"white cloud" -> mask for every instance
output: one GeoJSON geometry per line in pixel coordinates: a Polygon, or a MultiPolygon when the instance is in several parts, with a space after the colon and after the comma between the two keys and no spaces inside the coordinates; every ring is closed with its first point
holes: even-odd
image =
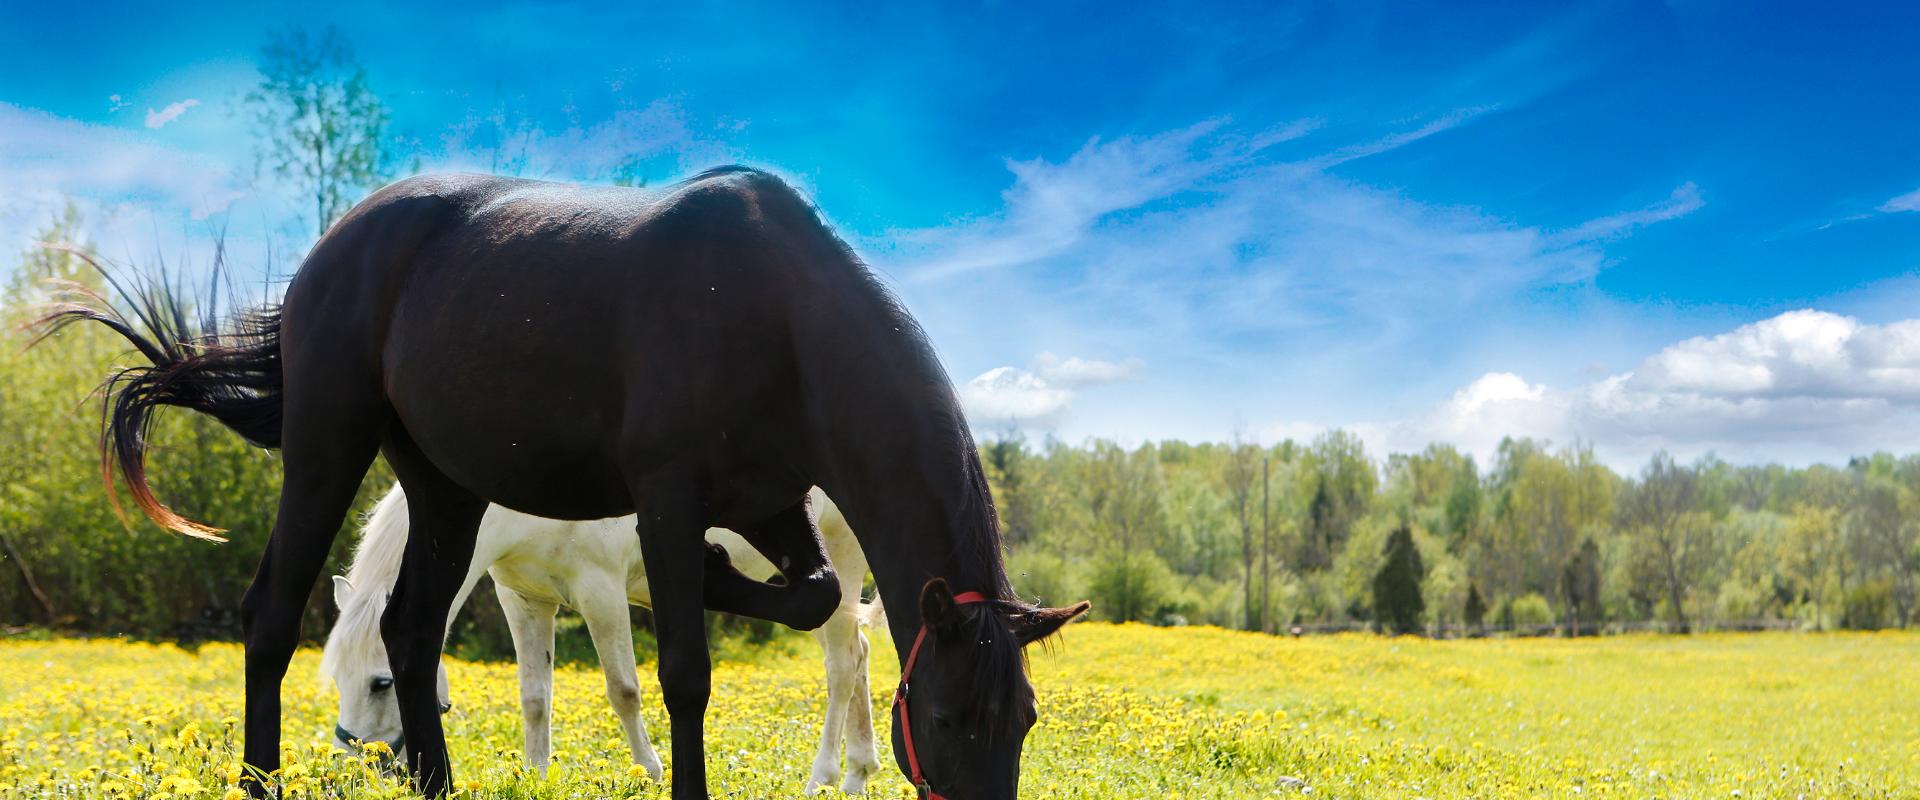
{"type": "Polygon", "coordinates": [[[1891,213],[1908,212],[1920,212],[1920,188],[1910,192],[1894,197],[1879,206],[1878,211],[1891,213]]]}
{"type": "MultiPolygon", "coordinates": [[[[0,101],[0,185],[7,189],[0,193],[0,258],[30,247],[36,231],[70,199],[83,207],[96,248],[111,259],[159,252],[182,254],[186,240],[206,237],[202,221],[227,211],[234,202],[253,193],[240,171],[216,157],[163,144],[144,131],[89,124],[0,101]]],[[[255,256],[251,244],[239,236],[228,241],[235,253],[255,256]]]]}
{"type": "Polygon", "coordinates": [[[157,111],[149,107],[145,117],[145,127],[149,129],[158,129],[176,120],[190,108],[200,105],[199,99],[190,98],[169,104],[163,109],[157,111]]]}
{"type": "Polygon", "coordinates": [[[959,393],[969,418],[976,426],[991,427],[1010,424],[1023,427],[1050,428],[1057,426],[1080,391],[1099,385],[1132,379],[1145,367],[1139,359],[1115,362],[1070,357],[1066,359],[1044,352],[1037,356],[1029,368],[1002,366],[984,372],[960,387],[959,393]]]}
{"type": "Polygon", "coordinates": [[[1488,459],[1503,436],[1529,436],[1564,443],[1585,440],[1617,467],[1632,468],[1658,448],[1689,457],[1711,451],[1737,459],[1832,460],[1876,450],[1920,448],[1920,318],[1878,325],[1823,311],[1801,309],[1742,326],[1724,334],[1692,338],[1660,349],[1632,370],[1571,388],[1557,389],[1502,372],[1487,373],[1425,413],[1409,419],[1351,426],[1379,450],[1397,452],[1418,450],[1430,442],[1448,442],[1488,459]]]}

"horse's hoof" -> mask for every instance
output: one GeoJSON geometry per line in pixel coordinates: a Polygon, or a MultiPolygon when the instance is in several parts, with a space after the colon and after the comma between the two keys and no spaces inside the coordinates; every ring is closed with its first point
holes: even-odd
{"type": "Polygon", "coordinates": [[[816,768],[806,786],[805,792],[806,796],[814,796],[824,789],[839,781],[840,776],[838,769],[825,770],[816,768]]]}
{"type": "Polygon", "coordinates": [[[880,770],[876,761],[874,765],[852,764],[849,768],[840,789],[843,794],[856,795],[864,794],[867,788],[868,780],[880,770]]]}

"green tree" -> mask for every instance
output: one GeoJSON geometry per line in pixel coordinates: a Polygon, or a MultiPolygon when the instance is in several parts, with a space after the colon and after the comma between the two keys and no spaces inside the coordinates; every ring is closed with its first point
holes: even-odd
{"type": "Polygon", "coordinates": [[[384,138],[389,116],[386,109],[371,87],[367,74],[346,39],[331,26],[315,37],[298,27],[271,36],[259,55],[260,82],[243,99],[253,118],[260,162],[311,202],[315,237],[320,236],[366,192],[384,179],[384,138]]]}
{"type": "Polygon", "coordinates": [[[1384,550],[1385,562],[1373,578],[1373,610],[1377,621],[1387,629],[1400,634],[1418,633],[1422,628],[1421,618],[1426,605],[1421,594],[1421,584],[1426,572],[1409,526],[1403,523],[1389,534],[1384,550]]]}
{"type": "Polygon", "coordinates": [[[1471,585],[1463,610],[1463,618],[1467,626],[1476,631],[1481,630],[1484,626],[1485,616],[1488,609],[1477,585],[1471,585]]]}
{"type": "Polygon", "coordinates": [[[1367,514],[1378,485],[1377,474],[1358,437],[1345,431],[1332,431],[1316,439],[1307,456],[1313,479],[1313,495],[1308,507],[1307,529],[1294,560],[1299,569],[1307,571],[1324,569],[1332,565],[1335,557],[1345,545],[1355,522],[1367,514]]]}
{"type": "Polygon", "coordinates": [[[1116,576],[1107,613],[1118,622],[1143,619],[1154,610],[1150,603],[1153,587],[1132,581],[1154,573],[1136,562],[1136,558],[1154,557],[1153,546],[1164,537],[1163,481],[1152,446],[1144,446],[1132,454],[1112,442],[1095,441],[1080,474],[1082,497],[1097,539],[1104,540],[1104,557],[1119,565],[1111,573],[1116,576]]]}
{"type": "Polygon", "coordinates": [[[1706,513],[1695,509],[1700,499],[1699,474],[1694,468],[1677,464],[1664,450],[1654,455],[1638,480],[1631,488],[1622,507],[1623,521],[1635,542],[1635,558],[1642,567],[1637,573],[1643,580],[1654,581],[1665,596],[1675,631],[1685,633],[1693,628],[1686,604],[1689,592],[1710,558],[1714,543],[1711,521],[1706,513]]]}
{"type": "Polygon", "coordinates": [[[1564,566],[1561,582],[1570,634],[1576,637],[1584,633],[1597,634],[1604,615],[1601,603],[1601,578],[1599,549],[1592,538],[1584,540],[1564,566]]]}

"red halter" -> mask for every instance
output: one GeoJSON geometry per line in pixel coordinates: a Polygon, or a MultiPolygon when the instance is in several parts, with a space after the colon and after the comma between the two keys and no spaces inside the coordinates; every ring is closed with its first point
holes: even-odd
{"type": "MultiPolygon", "coordinates": [[[[934,792],[922,773],[914,746],[906,702],[909,690],[909,680],[916,662],[918,654],[928,634],[928,628],[924,621],[919,629],[902,670],[900,683],[894,699],[894,705],[898,714],[911,780],[922,800],[947,800],[941,795],[934,792]]],[[[965,592],[953,596],[955,605],[967,605],[987,602],[988,598],[980,592],[965,592]]]]}

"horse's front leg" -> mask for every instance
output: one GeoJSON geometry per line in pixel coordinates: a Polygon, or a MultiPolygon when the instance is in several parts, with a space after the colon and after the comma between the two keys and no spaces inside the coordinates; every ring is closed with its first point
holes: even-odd
{"type": "Polygon", "coordinates": [[[697,481],[662,479],[637,484],[633,490],[635,506],[640,509],[637,526],[645,569],[650,583],[659,656],[658,672],[670,723],[674,800],[703,800],[707,799],[704,754],[704,714],[711,692],[711,666],[704,618],[705,544],[706,512],[697,481]]]}
{"type": "Polygon", "coordinates": [[[523,724],[524,754],[528,764],[542,776],[546,775],[551,752],[552,685],[555,616],[558,610],[555,604],[533,601],[496,581],[495,586],[513,641],[516,659],[523,724]]]}
{"type": "Polygon", "coordinates": [[[440,473],[400,433],[390,437],[385,451],[409,499],[410,531],[397,583],[381,622],[381,632],[388,651],[401,720],[416,789],[429,798],[445,794],[452,778],[436,688],[449,614],[471,565],[479,525],[487,504],[440,473]]]}
{"type": "Polygon", "coordinates": [[[662,777],[662,764],[652,745],[640,713],[641,703],[625,582],[626,570],[621,568],[617,577],[613,574],[602,574],[581,583],[574,592],[576,603],[591,636],[605,676],[607,696],[626,736],[634,764],[642,766],[655,781],[662,777]]]}
{"type": "Polygon", "coordinates": [[[856,622],[852,614],[837,614],[813,634],[824,655],[827,690],[826,712],[820,741],[805,792],[810,795],[839,781],[841,777],[841,744],[844,734],[853,677],[851,671],[858,646],[856,622]]]}
{"type": "Polygon", "coordinates": [[[778,622],[799,630],[814,630],[826,623],[840,605],[842,587],[812,517],[806,497],[759,524],[736,531],[775,566],[784,580],[784,585],[769,584],[743,576],[718,554],[711,555],[707,563],[706,607],[714,610],[778,622]]]}

